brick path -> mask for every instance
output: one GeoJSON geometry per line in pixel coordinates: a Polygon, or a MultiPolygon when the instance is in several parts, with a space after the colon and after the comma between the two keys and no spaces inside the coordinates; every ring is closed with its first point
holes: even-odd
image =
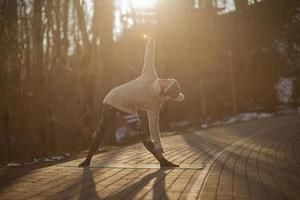
{"type": "Polygon", "coordinates": [[[300,199],[300,115],[294,115],[241,123],[203,130],[186,134],[169,137],[162,140],[166,157],[173,162],[183,164],[204,165],[204,169],[200,170],[194,169],[176,169],[136,168],[129,166],[139,166],[143,164],[157,164],[154,158],[139,144],[119,149],[95,156],[93,162],[93,167],[84,169],[70,166],[75,166],[82,160],[77,160],[40,169],[0,181],[0,199],[101,199],[105,198],[110,199],[217,199],[225,200],[230,199],[300,199]],[[128,164],[129,168],[100,168],[95,166],[100,163],[128,164]]]}

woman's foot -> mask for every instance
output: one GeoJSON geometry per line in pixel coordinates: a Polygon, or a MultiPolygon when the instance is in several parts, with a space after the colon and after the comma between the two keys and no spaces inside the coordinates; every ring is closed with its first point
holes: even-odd
{"type": "Polygon", "coordinates": [[[179,165],[177,165],[167,160],[162,154],[163,153],[158,153],[160,154],[156,154],[156,156],[155,156],[159,162],[160,163],[160,167],[179,167],[179,165]]]}
{"type": "Polygon", "coordinates": [[[164,159],[160,161],[160,167],[179,167],[179,165],[177,165],[165,159],[164,159]]]}
{"type": "Polygon", "coordinates": [[[85,160],[77,166],[81,167],[90,166],[90,159],[85,159],[85,160]]]}
{"type": "Polygon", "coordinates": [[[154,145],[152,141],[143,141],[143,143],[147,150],[153,154],[155,158],[159,161],[160,165],[160,167],[179,167],[179,165],[174,164],[166,159],[162,154],[163,150],[159,151],[155,151],[154,145]]]}

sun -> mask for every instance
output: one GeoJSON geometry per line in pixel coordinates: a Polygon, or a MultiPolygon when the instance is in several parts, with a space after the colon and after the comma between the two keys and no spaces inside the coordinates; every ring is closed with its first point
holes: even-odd
{"type": "MultiPolygon", "coordinates": [[[[132,27],[134,24],[133,16],[132,15],[133,13],[139,15],[149,15],[150,17],[154,15],[154,10],[157,5],[158,0],[114,0],[115,2],[115,16],[114,39],[116,40],[121,37],[124,30],[124,29],[128,29],[132,27]],[[125,24],[127,26],[122,26],[125,24]],[[122,23],[125,22],[127,23],[122,23]]],[[[149,36],[146,32],[140,35],[143,39],[147,40],[149,36]]],[[[145,23],[145,21],[143,22],[140,21],[136,23],[145,23]]]]}
{"type": "Polygon", "coordinates": [[[127,11],[131,12],[131,9],[134,9],[136,11],[141,11],[150,9],[155,7],[157,3],[158,0],[116,0],[116,4],[122,14],[129,12],[127,11]]]}
{"type": "Polygon", "coordinates": [[[134,9],[144,9],[151,8],[155,6],[157,2],[157,0],[121,0],[124,1],[130,1],[134,9]]]}

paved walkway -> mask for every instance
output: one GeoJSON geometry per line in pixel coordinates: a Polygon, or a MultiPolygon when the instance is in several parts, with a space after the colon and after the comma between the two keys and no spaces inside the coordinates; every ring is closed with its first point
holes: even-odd
{"type": "Polygon", "coordinates": [[[204,166],[204,169],[159,169],[154,166],[158,162],[139,144],[119,149],[95,156],[92,168],[82,168],[74,167],[82,160],[77,160],[49,167],[43,168],[5,180],[0,180],[0,199],[105,199],[203,199],[207,200],[214,199],[224,200],[229,199],[300,199],[300,115],[295,115],[242,123],[207,129],[186,134],[163,138],[163,143],[166,157],[173,162],[193,166],[204,166]],[[117,165],[122,167],[110,167],[106,168],[98,167],[102,164],[117,165]]]}

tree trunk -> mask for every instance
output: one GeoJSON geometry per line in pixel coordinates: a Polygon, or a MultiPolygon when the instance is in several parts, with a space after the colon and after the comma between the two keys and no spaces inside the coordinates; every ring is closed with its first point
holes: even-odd
{"type": "Polygon", "coordinates": [[[69,12],[70,2],[69,0],[65,0],[63,6],[63,56],[62,56],[64,60],[63,61],[64,64],[67,64],[67,59],[69,43],[68,35],[69,29],[68,30],[69,20],[69,12]]]}
{"type": "Polygon", "coordinates": [[[91,134],[93,130],[92,130],[90,122],[91,108],[87,99],[88,99],[88,80],[89,82],[88,72],[90,71],[91,63],[91,55],[92,51],[91,46],[88,35],[88,32],[85,20],[84,10],[80,2],[80,0],[75,0],[76,16],[77,16],[78,24],[79,29],[81,34],[83,45],[83,51],[84,53],[79,65],[80,70],[79,79],[79,88],[78,93],[80,114],[81,118],[83,133],[85,140],[85,145],[88,141],[89,135],[91,134]]]}
{"type": "Polygon", "coordinates": [[[247,8],[248,4],[248,0],[234,0],[236,11],[242,11],[247,8]]]}
{"type": "Polygon", "coordinates": [[[32,115],[35,122],[34,124],[36,132],[35,133],[37,137],[35,142],[38,142],[41,151],[39,155],[46,156],[48,153],[48,138],[46,130],[47,130],[46,113],[46,104],[45,106],[47,95],[46,97],[45,84],[45,69],[43,63],[44,58],[43,49],[43,32],[42,13],[43,1],[39,0],[34,0],[33,5],[33,11],[32,34],[32,48],[33,46],[32,53],[32,75],[33,83],[32,87],[33,95],[33,100],[31,103],[32,112],[34,112],[32,115]]]}
{"type": "MultiPolygon", "coordinates": [[[[103,66],[102,71],[103,79],[106,81],[102,81],[103,85],[102,89],[106,92],[109,90],[108,86],[113,84],[115,82],[117,72],[115,71],[112,60],[113,50],[113,32],[114,16],[114,12],[113,1],[109,0],[104,0],[102,1],[102,5],[101,12],[102,14],[99,19],[99,22],[102,28],[99,30],[100,36],[100,50],[103,66]]],[[[105,134],[107,135],[106,142],[109,144],[114,144],[116,143],[114,133],[108,133],[110,134],[105,134]]]]}
{"type": "MultiPolygon", "coordinates": [[[[8,158],[6,153],[12,149],[11,138],[15,139],[17,135],[13,135],[15,127],[10,125],[14,123],[13,122],[14,106],[16,94],[18,90],[13,90],[17,87],[18,63],[17,51],[18,49],[18,40],[16,32],[17,32],[17,0],[7,1],[2,2],[0,13],[4,16],[1,20],[0,26],[2,33],[0,37],[0,50],[1,54],[0,58],[2,62],[0,66],[0,94],[1,98],[0,103],[0,114],[1,112],[0,121],[1,119],[0,128],[0,152],[3,149],[4,154],[0,153],[0,158],[4,157],[8,158]]],[[[16,124],[17,127],[21,124],[16,124]]]]}

